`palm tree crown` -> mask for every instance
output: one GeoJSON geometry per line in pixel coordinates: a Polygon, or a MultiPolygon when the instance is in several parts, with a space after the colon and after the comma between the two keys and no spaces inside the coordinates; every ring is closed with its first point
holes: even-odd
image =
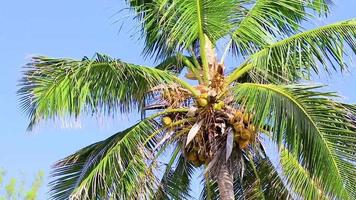
{"type": "Polygon", "coordinates": [[[41,120],[69,115],[76,117],[83,113],[99,113],[109,115],[128,112],[137,109],[142,113],[142,120],[130,128],[117,133],[104,140],[88,146],[58,162],[54,167],[51,194],[54,199],[190,199],[190,185],[194,171],[202,168],[204,188],[201,194],[201,199],[355,199],[356,175],[355,171],[356,125],[356,106],[342,103],[336,93],[324,92],[323,86],[303,85],[302,81],[309,80],[313,74],[348,70],[347,63],[343,61],[347,51],[356,53],[356,20],[352,19],[305,31],[301,25],[317,15],[326,16],[329,12],[330,1],[325,0],[126,0],[139,23],[145,44],[144,53],[162,62],[153,67],[132,64],[100,54],[80,60],[34,57],[26,69],[19,93],[22,106],[29,114],[30,121],[29,130],[41,120]],[[278,147],[281,170],[277,170],[264,146],[263,139],[271,139],[278,147]],[[229,73],[224,61],[230,54],[243,61],[229,73]],[[163,152],[169,152],[169,160],[162,163],[163,152]],[[222,56],[217,56],[216,52],[219,48],[225,50],[222,56]]]}

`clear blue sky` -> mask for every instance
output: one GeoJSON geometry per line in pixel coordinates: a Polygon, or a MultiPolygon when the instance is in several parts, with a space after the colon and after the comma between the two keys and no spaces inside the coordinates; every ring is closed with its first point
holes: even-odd
{"type": "MultiPolygon", "coordinates": [[[[22,66],[26,63],[31,55],[46,55],[56,57],[65,57],[80,58],[86,55],[91,56],[96,52],[105,53],[123,60],[143,64],[149,64],[153,62],[143,59],[141,55],[142,43],[136,41],[137,37],[129,38],[136,31],[127,29],[134,27],[134,23],[130,17],[129,25],[118,34],[120,26],[115,21],[123,18],[123,15],[115,15],[120,9],[124,8],[123,0],[93,0],[89,1],[79,0],[67,0],[57,1],[39,0],[25,1],[13,0],[9,1],[1,0],[0,5],[0,69],[1,74],[0,83],[0,167],[5,168],[10,176],[16,176],[20,173],[25,173],[28,180],[39,170],[44,170],[48,174],[51,164],[60,159],[87,145],[105,138],[117,131],[129,126],[137,120],[137,114],[132,117],[124,116],[109,120],[110,124],[102,125],[96,123],[94,119],[86,118],[81,121],[81,128],[61,128],[61,122],[55,123],[51,122],[43,123],[32,133],[25,132],[28,121],[25,114],[19,108],[18,99],[16,95],[17,85],[21,75],[22,66]]],[[[347,102],[356,103],[355,75],[347,75],[342,78],[339,73],[331,79],[320,79],[325,83],[329,84],[332,89],[340,92],[347,102]]],[[[356,17],[355,11],[356,5],[356,0],[337,0],[329,19],[321,21],[315,21],[317,25],[325,24],[356,17]]],[[[46,187],[41,190],[41,199],[47,199],[46,187]]],[[[352,65],[352,73],[356,74],[355,65],[352,65]]]]}

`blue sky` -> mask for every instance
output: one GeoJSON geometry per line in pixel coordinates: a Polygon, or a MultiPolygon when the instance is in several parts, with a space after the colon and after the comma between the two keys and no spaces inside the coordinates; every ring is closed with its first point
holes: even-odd
{"type": "MultiPolygon", "coordinates": [[[[21,76],[22,67],[31,55],[46,55],[56,57],[63,57],[80,58],[84,56],[91,56],[96,52],[105,53],[129,62],[133,62],[141,64],[151,64],[152,61],[144,60],[141,55],[142,44],[135,39],[139,37],[130,37],[134,32],[134,23],[130,17],[126,18],[129,22],[119,34],[120,24],[114,22],[123,18],[123,13],[117,16],[118,11],[124,7],[123,1],[107,0],[93,0],[89,1],[79,0],[74,1],[66,0],[58,1],[38,0],[26,1],[13,0],[0,2],[0,67],[1,71],[0,86],[0,166],[7,170],[9,176],[16,176],[20,173],[25,173],[28,180],[39,170],[44,170],[48,176],[50,165],[57,160],[87,145],[105,138],[117,131],[129,126],[137,120],[137,115],[130,116],[124,116],[109,120],[108,124],[97,123],[94,118],[84,118],[81,122],[81,127],[69,128],[63,128],[60,122],[51,122],[41,123],[36,130],[30,133],[26,132],[26,128],[28,121],[25,114],[20,110],[16,93],[18,81],[21,76]]],[[[344,97],[346,102],[356,103],[355,82],[355,65],[352,65],[351,73],[344,76],[337,74],[330,79],[319,78],[318,82],[323,82],[329,85],[332,90],[337,91],[344,97]]],[[[333,12],[327,20],[315,21],[316,26],[356,17],[356,0],[338,0],[333,8],[333,12]]],[[[47,199],[46,187],[41,190],[41,199],[47,199]]]]}

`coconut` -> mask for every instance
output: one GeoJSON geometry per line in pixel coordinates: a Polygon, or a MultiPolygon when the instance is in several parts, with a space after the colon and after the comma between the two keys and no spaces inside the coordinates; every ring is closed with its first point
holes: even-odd
{"type": "Polygon", "coordinates": [[[243,115],[244,114],[240,111],[236,111],[234,115],[234,118],[236,121],[240,121],[242,119],[243,115]]]}
{"type": "Polygon", "coordinates": [[[208,99],[208,95],[209,97],[208,93],[202,93],[200,96],[200,98],[208,99]]]}
{"type": "Polygon", "coordinates": [[[256,127],[254,125],[250,124],[248,128],[249,128],[250,131],[255,132],[256,132],[256,127]]]}
{"type": "Polygon", "coordinates": [[[241,133],[241,139],[245,140],[249,140],[251,137],[251,132],[247,129],[243,129],[241,133]]]}
{"type": "Polygon", "coordinates": [[[241,132],[244,130],[244,126],[241,124],[237,122],[233,125],[235,131],[238,135],[242,133],[241,132]]]}
{"type": "Polygon", "coordinates": [[[247,140],[239,140],[238,143],[241,149],[246,149],[248,147],[249,143],[249,141],[247,140]]]}
{"type": "Polygon", "coordinates": [[[214,107],[214,110],[220,111],[222,109],[221,105],[217,104],[214,104],[213,109],[214,107]]]}
{"type": "Polygon", "coordinates": [[[250,118],[249,114],[244,114],[243,117],[243,122],[246,124],[248,124],[250,120],[250,118]]]}
{"type": "Polygon", "coordinates": [[[187,154],[187,159],[192,162],[193,162],[198,160],[197,151],[191,150],[193,151],[189,151],[187,154]]]}
{"type": "Polygon", "coordinates": [[[225,102],[223,101],[219,101],[218,104],[222,107],[226,106],[225,105],[225,102]]]}
{"type": "Polygon", "coordinates": [[[208,100],[205,98],[201,98],[201,97],[197,99],[197,102],[200,107],[204,107],[208,105],[208,100]]]}
{"type": "Polygon", "coordinates": [[[216,110],[218,111],[222,110],[223,107],[224,109],[225,103],[223,101],[219,101],[218,103],[215,103],[213,107],[215,111],[216,110]]]}
{"type": "Polygon", "coordinates": [[[166,126],[170,125],[172,123],[172,119],[170,117],[166,116],[162,118],[162,123],[166,126]]]}

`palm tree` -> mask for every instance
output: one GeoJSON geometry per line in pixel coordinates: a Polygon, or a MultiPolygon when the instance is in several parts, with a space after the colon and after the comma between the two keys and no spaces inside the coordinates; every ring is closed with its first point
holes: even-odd
{"type": "Polygon", "coordinates": [[[104,140],[88,146],[55,164],[51,191],[52,199],[191,199],[190,186],[195,171],[201,170],[204,188],[201,194],[201,199],[356,199],[356,155],[356,106],[343,103],[336,93],[326,92],[324,86],[303,84],[315,75],[349,70],[348,66],[344,59],[347,52],[356,53],[356,20],[352,19],[306,31],[302,26],[317,16],[326,16],[329,12],[330,1],[326,0],[170,0],[132,0],[127,2],[139,22],[145,45],[144,54],[161,62],[157,66],[151,67],[132,64],[100,54],[78,60],[62,58],[36,57],[28,64],[19,90],[22,106],[29,114],[30,121],[29,130],[41,120],[70,116],[77,117],[82,113],[112,115],[137,110],[142,113],[142,120],[128,129],[119,132],[104,140]],[[273,155],[264,148],[267,139],[278,146],[278,153],[273,155]],[[231,56],[241,63],[236,67],[224,65],[226,56],[231,56]],[[281,169],[277,168],[273,158],[278,158],[281,169]],[[222,49],[222,55],[217,56],[216,49],[222,49]]]}

